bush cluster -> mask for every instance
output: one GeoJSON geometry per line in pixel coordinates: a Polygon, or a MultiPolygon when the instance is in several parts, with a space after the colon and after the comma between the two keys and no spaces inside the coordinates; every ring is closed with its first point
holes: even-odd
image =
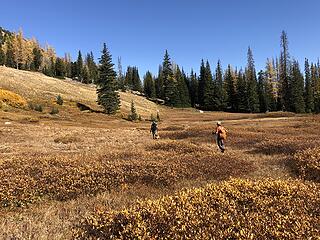
{"type": "Polygon", "coordinates": [[[294,156],[294,163],[298,172],[299,175],[303,178],[309,180],[313,180],[319,182],[320,182],[320,147],[315,147],[317,148],[310,148],[303,150],[297,152],[294,156]]]}
{"type": "Polygon", "coordinates": [[[173,196],[165,196],[158,200],[139,202],[136,206],[120,211],[109,212],[100,210],[87,217],[74,229],[74,239],[293,239],[317,239],[319,235],[319,222],[320,214],[319,210],[320,188],[319,184],[304,183],[299,181],[264,180],[255,182],[247,180],[234,179],[220,184],[210,184],[202,188],[185,190],[173,196]]]}

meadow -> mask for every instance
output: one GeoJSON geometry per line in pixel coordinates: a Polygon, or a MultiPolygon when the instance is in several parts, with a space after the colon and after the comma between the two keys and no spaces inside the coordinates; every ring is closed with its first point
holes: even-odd
{"type": "Polygon", "coordinates": [[[0,192],[0,239],[319,239],[320,233],[320,178],[320,116],[308,114],[303,115],[281,112],[262,114],[242,114],[215,112],[200,112],[194,109],[172,109],[157,105],[131,93],[121,93],[122,104],[121,113],[112,117],[96,112],[80,111],[75,105],[79,101],[97,110],[92,86],[81,86],[66,80],[59,83],[36,73],[29,73],[1,67],[0,86],[5,89],[0,91],[0,192]],[[219,119],[228,130],[227,149],[224,154],[218,151],[211,133],[219,119]],[[161,139],[153,140],[150,133],[150,115],[155,113],[160,110],[159,134],[161,139]],[[132,122],[123,119],[130,108],[131,98],[135,101],[138,113],[142,115],[142,121],[132,122]],[[30,109],[29,102],[43,105],[43,112],[30,109]],[[54,102],[57,94],[63,96],[64,102],[60,107],[54,102]],[[59,114],[49,114],[52,107],[59,108],[59,114]],[[22,78],[27,79],[21,87],[17,87],[22,78]]]}

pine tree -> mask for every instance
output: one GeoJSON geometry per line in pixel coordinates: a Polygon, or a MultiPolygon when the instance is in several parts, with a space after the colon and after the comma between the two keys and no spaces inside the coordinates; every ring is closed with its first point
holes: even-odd
{"type": "Polygon", "coordinates": [[[64,78],[66,73],[66,69],[65,67],[64,60],[60,58],[57,58],[55,64],[55,76],[60,78],[64,78]]]}
{"type": "Polygon", "coordinates": [[[304,81],[303,76],[300,70],[299,64],[298,62],[294,60],[292,65],[291,68],[290,81],[291,79],[290,90],[291,102],[290,106],[290,110],[297,113],[303,113],[305,112],[304,91],[304,81]]]}
{"type": "Polygon", "coordinates": [[[81,83],[82,79],[82,76],[83,64],[84,66],[83,61],[82,54],[80,50],[79,49],[78,56],[76,64],[76,76],[79,82],[80,81],[81,83]]]}
{"type": "Polygon", "coordinates": [[[120,98],[118,92],[116,92],[116,73],[114,70],[114,65],[112,61],[111,55],[108,50],[105,43],[104,43],[101,57],[99,62],[100,64],[98,69],[99,71],[99,77],[96,82],[98,99],[98,104],[102,106],[107,114],[115,114],[120,107],[120,98]]]}
{"type": "Polygon", "coordinates": [[[189,93],[185,79],[184,73],[180,70],[179,66],[177,66],[177,69],[175,73],[175,78],[177,83],[177,87],[178,95],[176,106],[183,107],[188,107],[190,106],[190,102],[189,93]]]}
{"type": "Polygon", "coordinates": [[[14,57],[14,53],[13,46],[11,41],[10,39],[7,43],[7,48],[5,61],[5,65],[8,67],[14,68],[16,67],[16,63],[14,57]]]}
{"type": "Polygon", "coordinates": [[[247,90],[247,86],[245,78],[245,76],[242,71],[243,70],[240,70],[237,76],[236,87],[236,100],[237,98],[236,105],[236,111],[241,112],[248,112],[248,101],[247,90]]]}
{"type": "Polygon", "coordinates": [[[152,75],[148,70],[146,74],[144,77],[144,95],[145,93],[146,97],[151,98],[155,98],[156,96],[155,87],[155,83],[153,79],[152,75]]]}
{"type": "Polygon", "coordinates": [[[320,78],[319,74],[320,72],[320,68],[315,64],[311,64],[311,80],[313,88],[314,104],[314,112],[319,113],[320,113],[320,78]]]}
{"type": "Polygon", "coordinates": [[[133,86],[133,90],[136,91],[142,92],[142,85],[138,70],[138,68],[137,67],[133,67],[133,80],[132,78],[133,86]]]}
{"type": "Polygon", "coordinates": [[[133,99],[131,102],[131,109],[130,113],[128,117],[129,120],[134,121],[138,120],[139,117],[136,110],[135,105],[133,99]]]}
{"type": "Polygon", "coordinates": [[[269,111],[269,105],[270,105],[267,93],[268,92],[267,83],[265,72],[264,73],[261,69],[258,74],[258,90],[257,88],[259,100],[260,112],[265,112],[269,111]]]}
{"type": "Polygon", "coordinates": [[[234,74],[230,64],[228,65],[224,78],[224,86],[226,93],[226,109],[229,111],[236,111],[237,107],[237,102],[236,83],[235,74],[234,74]]]}
{"type": "Polygon", "coordinates": [[[5,63],[5,54],[2,48],[2,46],[0,43],[0,66],[4,65],[5,63]]]}
{"type": "Polygon", "coordinates": [[[40,69],[41,63],[42,65],[42,61],[43,55],[42,57],[41,49],[39,47],[35,47],[34,49],[33,47],[33,66],[35,71],[39,71],[40,69]]]}
{"type": "Polygon", "coordinates": [[[217,103],[215,102],[214,93],[213,79],[211,70],[210,65],[208,61],[206,61],[205,71],[205,75],[204,96],[204,100],[203,98],[204,106],[203,104],[204,109],[209,110],[214,110],[217,103]]]}
{"type": "Polygon", "coordinates": [[[128,65],[127,70],[125,77],[125,86],[127,89],[131,89],[132,91],[133,87],[133,75],[134,75],[133,71],[133,67],[129,66],[128,65]]]}
{"type": "Polygon", "coordinates": [[[162,65],[159,65],[158,75],[156,79],[155,77],[155,82],[156,96],[157,98],[164,99],[164,91],[163,78],[162,65]]]}
{"type": "Polygon", "coordinates": [[[177,103],[177,89],[176,82],[173,75],[172,64],[168,53],[166,49],[162,66],[162,70],[163,88],[163,92],[164,96],[165,104],[172,107],[176,105],[177,103]]]}
{"type": "Polygon", "coordinates": [[[313,88],[311,78],[310,68],[309,64],[308,59],[305,59],[305,96],[306,112],[309,113],[310,113],[314,111],[314,99],[313,88]]]}
{"type": "Polygon", "coordinates": [[[190,96],[191,104],[192,107],[196,107],[199,104],[198,99],[198,82],[197,78],[196,73],[193,72],[193,70],[192,68],[190,75],[190,85],[189,92],[190,96]]]}
{"type": "Polygon", "coordinates": [[[257,84],[256,73],[254,64],[253,55],[251,50],[249,46],[247,56],[247,66],[245,75],[246,77],[247,88],[248,104],[248,111],[252,113],[257,112],[259,112],[259,101],[257,91],[257,84]]]}
{"type": "Polygon", "coordinates": [[[280,89],[279,93],[280,103],[282,107],[282,109],[287,111],[290,110],[291,101],[290,100],[290,85],[289,74],[291,62],[290,64],[290,58],[288,50],[288,40],[287,35],[285,31],[282,31],[281,38],[281,46],[282,50],[281,50],[279,66],[280,82],[280,89]]]}
{"type": "Polygon", "coordinates": [[[215,79],[214,77],[215,84],[214,82],[215,90],[215,98],[217,99],[218,109],[216,110],[224,110],[226,106],[226,95],[225,91],[223,87],[223,73],[220,60],[218,60],[217,66],[215,72],[215,79]]]}

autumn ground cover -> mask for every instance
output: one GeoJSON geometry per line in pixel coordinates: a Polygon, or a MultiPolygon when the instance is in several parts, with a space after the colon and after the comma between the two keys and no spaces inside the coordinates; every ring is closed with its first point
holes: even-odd
{"type": "Polygon", "coordinates": [[[155,104],[141,97],[128,93],[121,93],[122,106],[121,114],[111,117],[95,112],[82,112],[75,106],[78,101],[96,109],[95,88],[66,80],[57,80],[38,74],[0,67],[0,87],[11,91],[1,95],[16,101],[18,94],[25,102],[43,105],[43,112],[30,109],[24,102],[22,109],[7,104],[0,112],[0,239],[86,239],[91,238],[158,239],[319,239],[319,177],[320,115],[298,115],[280,112],[263,114],[204,113],[191,109],[170,109],[155,104]],[[228,130],[227,151],[223,154],[218,151],[211,134],[217,120],[221,120],[228,130]],[[159,127],[160,139],[152,141],[149,130],[151,113],[155,115],[159,109],[161,120],[159,127]],[[128,112],[132,98],[143,121],[133,123],[122,119],[128,112]],[[57,95],[63,96],[64,104],[59,107],[55,101],[57,95]],[[53,106],[59,109],[59,114],[48,114],[53,106]]]}
{"type": "MultiPolygon", "coordinates": [[[[163,121],[159,123],[160,139],[156,141],[151,140],[149,129],[150,122],[145,121],[134,123],[93,113],[78,113],[72,120],[65,117],[53,117],[29,111],[11,112],[2,112],[0,133],[2,141],[0,155],[1,159],[0,172],[1,217],[0,224],[1,233],[4,239],[69,239],[82,235],[89,238],[91,225],[89,219],[98,219],[102,222],[111,222],[116,221],[111,213],[117,214],[124,209],[135,206],[137,200],[154,200],[166,196],[180,196],[180,190],[198,188],[206,192],[206,184],[234,184],[227,181],[231,178],[252,180],[248,184],[256,187],[255,180],[261,180],[265,185],[273,179],[283,181],[282,185],[295,189],[295,185],[302,189],[307,188],[313,198],[318,199],[316,192],[318,187],[316,179],[312,178],[315,185],[303,185],[309,174],[313,176],[318,168],[316,154],[311,166],[305,167],[301,175],[301,156],[309,156],[320,143],[318,138],[320,121],[318,116],[298,116],[284,113],[258,115],[215,113],[202,113],[192,110],[177,110],[165,109],[162,115],[163,121]],[[215,121],[222,119],[229,132],[226,154],[220,154],[213,142],[212,131],[215,121]],[[101,212],[105,213],[105,218],[101,218],[101,212]],[[28,121],[28,119],[37,119],[37,121],[28,121]]],[[[311,217],[306,213],[305,218],[311,221],[311,217]]],[[[261,193],[257,192],[255,198],[260,198],[261,193]]],[[[288,198],[283,204],[291,204],[288,198]]],[[[220,185],[214,185],[215,190],[220,185]]],[[[127,210],[131,213],[137,210],[127,210]]]]}

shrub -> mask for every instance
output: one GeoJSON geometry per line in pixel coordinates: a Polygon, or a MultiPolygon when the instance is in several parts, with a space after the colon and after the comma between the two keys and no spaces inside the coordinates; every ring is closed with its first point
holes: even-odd
{"type": "Polygon", "coordinates": [[[320,147],[315,147],[317,148],[311,148],[299,151],[294,155],[294,166],[295,166],[298,173],[302,178],[309,180],[313,180],[319,182],[320,182],[320,147]]]}
{"type": "Polygon", "coordinates": [[[64,102],[62,97],[60,96],[62,95],[58,95],[56,98],[56,103],[59,105],[63,105],[63,101],[64,102]]]}
{"type": "Polygon", "coordinates": [[[75,239],[316,239],[318,235],[320,186],[315,184],[298,181],[267,180],[254,182],[247,180],[234,179],[220,184],[210,184],[202,188],[185,190],[173,196],[167,196],[157,200],[141,202],[130,208],[120,211],[99,211],[85,218],[78,226],[74,235],[75,239]]]}
{"type": "Polygon", "coordinates": [[[35,104],[34,106],[34,110],[39,112],[43,112],[43,108],[41,104],[35,104]]]}
{"type": "Polygon", "coordinates": [[[51,110],[50,114],[54,115],[52,114],[58,114],[59,113],[59,109],[55,107],[54,106],[51,110]]]}
{"type": "Polygon", "coordinates": [[[27,106],[27,103],[25,99],[19,95],[13,92],[7,90],[1,89],[0,90],[0,101],[1,101],[6,104],[12,107],[21,108],[23,108],[27,106]]]}

